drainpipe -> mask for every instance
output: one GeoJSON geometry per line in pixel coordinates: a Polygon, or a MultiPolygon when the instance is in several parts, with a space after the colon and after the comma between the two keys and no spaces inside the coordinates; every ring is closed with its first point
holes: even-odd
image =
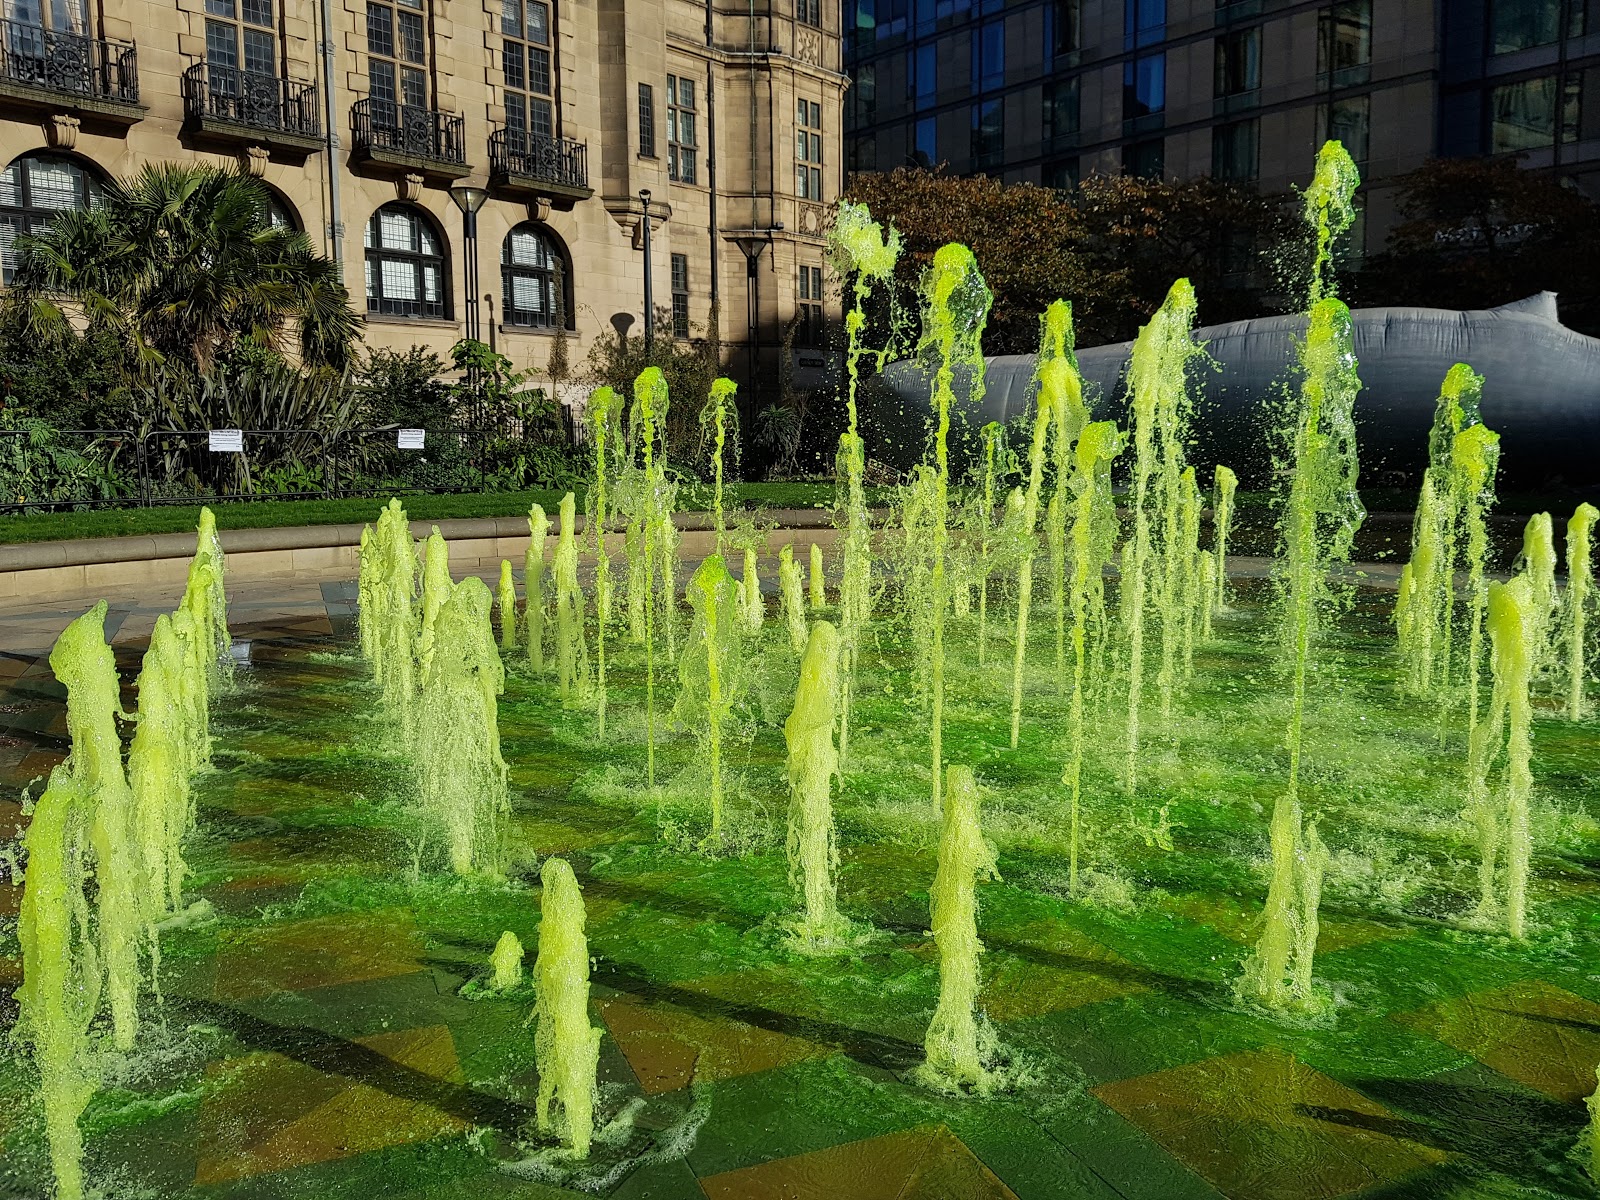
{"type": "Polygon", "coordinates": [[[329,240],[332,262],[339,268],[342,282],[343,247],[343,229],[340,206],[340,166],[336,157],[340,145],[336,130],[335,87],[336,57],[331,10],[332,0],[318,0],[322,30],[322,86],[324,102],[324,135],[328,189],[329,240]]]}
{"type": "MultiPolygon", "coordinates": [[[[715,86],[718,77],[708,69],[707,80],[707,175],[709,194],[709,210],[708,233],[710,264],[710,298],[713,309],[717,311],[719,324],[717,339],[720,346],[719,233],[717,176],[715,86]]],[[[714,19],[713,0],[705,0],[705,40],[708,51],[708,68],[715,66],[711,53],[714,48],[714,19]]]]}

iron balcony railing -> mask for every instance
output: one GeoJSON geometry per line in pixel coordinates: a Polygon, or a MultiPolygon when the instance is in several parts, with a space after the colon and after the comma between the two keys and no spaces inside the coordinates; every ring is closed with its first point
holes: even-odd
{"type": "Polygon", "coordinates": [[[352,122],[355,146],[358,151],[394,153],[451,164],[466,165],[466,154],[463,118],[419,107],[369,97],[355,103],[352,108],[352,122]]]}
{"type": "Polygon", "coordinates": [[[223,121],[265,131],[275,131],[308,137],[321,136],[316,83],[297,81],[203,61],[188,68],[183,74],[182,87],[186,115],[192,118],[223,121]]]}
{"type": "Polygon", "coordinates": [[[137,104],[139,96],[136,47],[132,43],[43,28],[38,25],[10,19],[0,21],[0,81],[91,99],[137,104]]]}
{"type": "Polygon", "coordinates": [[[490,155],[493,174],[522,176],[551,184],[573,188],[587,188],[587,144],[582,142],[508,128],[493,131],[490,140],[490,155]]]}

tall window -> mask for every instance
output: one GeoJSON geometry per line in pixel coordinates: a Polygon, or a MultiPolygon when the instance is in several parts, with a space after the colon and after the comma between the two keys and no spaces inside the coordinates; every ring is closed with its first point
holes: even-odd
{"type": "Polygon", "coordinates": [[[1157,44],[1165,39],[1166,9],[1166,0],[1125,0],[1124,45],[1129,49],[1157,44]]]}
{"type": "Polygon", "coordinates": [[[936,46],[928,43],[907,51],[907,69],[908,93],[914,100],[916,109],[921,110],[932,106],[935,100],[937,82],[936,73],[936,46]]]}
{"type": "Polygon", "coordinates": [[[553,88],[550,43],[550,6],[542,0],[502,0],[501,24],[503,61],[504,102],[508,129],[548,138],[554,134],[553,88]]]}
{"type": "Polygon", "coordinates": [[[998,99],[971,105],[971,140],[970,151],[974,167],[981,168],[995,165],[1001,160],[1004,143],[1003,102],[998,99]]]}
{"type": "Polygon", "coordinates": [[[692,184],[696,182],[696,149],[697,145],[695,84],[693,80],[669,74],[667,78],[668,120],[668,175],[672,181],[692,184]]]}
{"type": "Polygon", "coordinates": [[[412,206],[397,202],[383,206],[372,215],[364,235],[365,259],[365,282],[368,312],[408,317],[444,319],[448,316],[448,287],[441,245],[430,222],[412,206]]]}
{"type": "Polygon", "coordinates": [[[1260,26],[1232,32],[1215,40],[1214,96],[1229,97],[1257,91],[1260,86],[1260,26]]]}
{"type": "Polygon", "coordinates": [[[1255,180],[1258,175],[1258,120],[1251,119],[1213,127],[1213,153],[1212,174],[1215,179],[1240,182],[1255,180]]]}
{"type": "Polygon", "coordinates": [[[914,126],[914,155],[919,164],[925,167],[931,167],[937,160],[935,119],[931,117],[917,119],[914,126]]]}
{"type": "Polygon", "coordinates": [[[1371,96],[1357,96],[1337,99],[1330,104],[1318,106],[1318,126],[1323,137],[1340,141],[1357,165],[1365,165],[1369,154],[1371,96]]]}
{"type": "Polygon", "coordinates": [[[426,35],[421,0],[394,0],[393,4],[367,0],[367,39],[371,96],[374,103],[376,121],[399,124],[397,107],[425,109],[428,101],[426,77],[426,35]]]}
{"type": "Polygon", "coordinates": [[[1330,73],[1332,86],[1344,86],[1366,82],[1369,78],[1372,55],[1372,0],[1339,0],[1319,13],[1318,73],[1326,84],[1330,73]]]}
{"type": "Polygon", "coordinates": [[[688,255],[674,252],[671,256],[671,312],[673,337],[686,340],[690,335],[689,304],[689,274],[688,255]]]}
{"type": "Polygon", "coordinates": [[[1124,174],[1142,178],[1161,179],[1164,174],[1164,142],[1161,138],[1128,144],[1123,147],[1123,168],[1124,174]]]}
{"type": "Polygon", "coordinates": [[[971,61],[972,88],[975,93],[997,89],[1003,86],[1005,77],[1005,25],[1002,19],[982,25],[972,42],[971,61]]]}
{"type": "Polygon", "coordinates": [[[1581,84],[1579,75],[1573,72],[1562,87],[1554,76],[1519,81],[1494,88],[1491,94],[1491,151],[1497,154],[1552,147],[1558,136],[1562,142],[1576,141],[1581,107],[1581,84]]]}
{"type": "Polygon", "coordinates": [[[1124,65],[1124,120],[1134,120],[1164,112],[1165,90],[1165,54],[1154,54],[1133,59],[1124,65]]]}
{"type": "Polygon", "coordinates": [[[18,234],[37,234],[47,227],[58,213],[87,209],[97,201],[100,189],[97,180],[74,160],[40,153],[15,159],[0,177],[0,272],[6,285],[13,281],[17,263],[13,243],[18,234]]]}
{"type": "Polygon", "coordinates": [[[1070,141],[1080,132],[1080,97],[1079,76],[1063,80],[1056,80],[1046,84],[1043,93],[1043,122],[1045,138],[1049,145],[1070,141]]]}
{"type": "Polygon", "coordinates": [[[797,104],[796,163],[796,194],[800,199],[823,201],[822,165],[823,159],[821,105],[817,102],[800,99],[797,104]]]}
{"type": "Polygon", "coordinates": [[[1045,9],[1046,31],[1046,47],[1052,59],[1060,59],[1076,53],[1080,48],[1081,27],[1080,22],[1080,0],[1055,0],[1045,9]]]}
{"type": "Polygon", "coordinates": [[[796,19],[802,23],[818,28],[822,27],[821,0],[796,0],[796,19]]]}
{"type": "Polygon", "coordinates": [[[206,61],[212,72],[213,87],[224,80],[234,71],[241,70],[253,76],[274,76],[276,72],[276,37],[274,26],[272,0],[206,0],[206,61]]]}
{"type": "Polygon", "coordinates": [[[567,298],[564,293],[564,260],[550,233],[541,226],[523,222],[507,235],[502,248],[502,305],[506,323],[520,327],[553,328],[566,326],[567,298]]]}
{"type": "Polygon", "coordinates": [[[653,85],[641,82],[638,86],[638,111],[639,155],[651,158],[656,158],[655,106],[653,85]]]}
{"type": "Polygon", "coordinates": [[[823,272],[820,266],[800,265],[799,270],[799,326],[796,332],[797,344],[807,347],[816,347],[822,345],[823,333],[823,272]]]}
{"type": "MultiPolygon", "coordinates": [[[[15,0],[7,8],[5,16],[23,26],[60,32],[86,34],[89,30],[88,7],[86,0],[52,0],[41,4],[40,0],[15,0]]],[[[11,48],[13,53],[38,53],[42,48],[42,40],[27,37],[17,30],[14,35],[23,38],[22,43],[11,48]]]]}
{"type": "Polygon", "coordinates": [[[1562,14],[1563,0],[1490,0],[1490,52],[1498,54],[1554,43],[1564,34],[1569,37],[1582,36],[1585,31],[1585,7],[1581,0],[1567,0],[1568,15],[1567,28],[1563,31],[1562,14]]]}
{"type": "Polygon", "coordinates": [[[873,123],[876,116],[876,64],[867,63],[858,65],[855,74],[855,84],[847,93],[847,111],[852,118],[850,125],[855,128],[873,123]]]}

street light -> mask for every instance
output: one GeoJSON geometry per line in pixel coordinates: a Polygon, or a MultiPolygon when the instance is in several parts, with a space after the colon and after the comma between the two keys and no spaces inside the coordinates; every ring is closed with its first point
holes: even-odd
{"type": "Polygon", "coordinates": [[[762,255],[772,241],[771,229],[762,231],[752,230],[750,234],[737,237],[735,241],[747,259],[747,328],[748,394],[751,412],[755,411],[760,392],[759,375],[759,284],[758,263],[762,255]]]}
{"type": "Polygon", "coordinates": [[[651,217],[650,213],[651,193],[650,189],[640,189],[638,194],[643,208],[642,223],[642,247],[644,258],[643,284],[644,288],[644,336],[647,361],[653,350],[654,324],[652,285],[651,236],[651,217]]]}
{"type": "Polygon", "coordinates": [[[465,335],[468,340],[481,341],[480,331],[478,290],[479,286],[477,232],[477,213],[488,198],[487,190],[475,185],[463,183],[451,186],[449,194],[463,215],[464,243],[464,286],[467,299],[465,335]]]}

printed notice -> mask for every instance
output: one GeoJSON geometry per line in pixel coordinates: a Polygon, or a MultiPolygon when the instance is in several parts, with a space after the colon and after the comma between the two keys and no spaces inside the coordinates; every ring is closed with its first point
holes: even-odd
{"type": "Polygon", "coordinates": [[[243,431],[238,429],[217,429],[209,431],[209,451],[216,452],[241,453],[244,452],[243,431]]]}
{"type": "Polygon", "coordinates": [[[404,450],[420,450],[424,448],[425,440],[425,429],[412,429],[402,428],[397,431],[397,448],[404,450]]]}

